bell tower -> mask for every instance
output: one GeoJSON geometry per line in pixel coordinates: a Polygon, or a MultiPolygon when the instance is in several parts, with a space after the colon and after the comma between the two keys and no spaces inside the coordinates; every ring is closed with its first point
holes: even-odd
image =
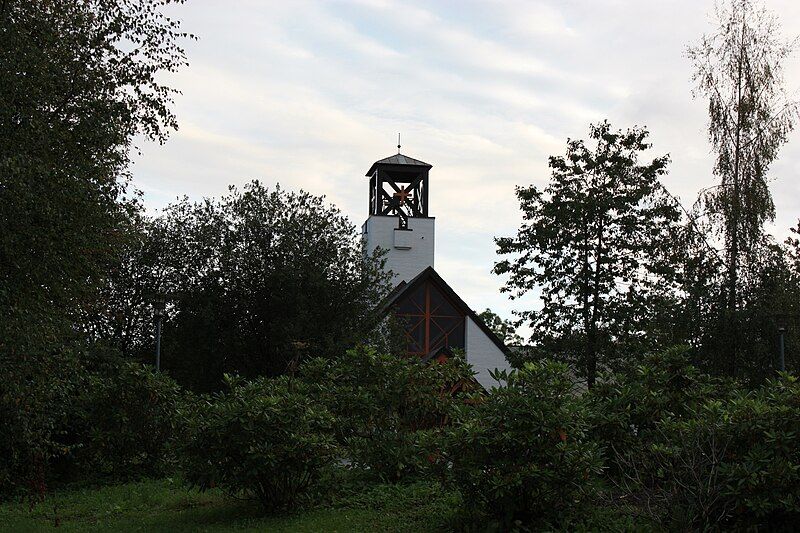
{"type": "Polygon", "coordinates": [[[413,279],[416,275],[434,264],[434,218],[429,216],[428,204],[429,196],[429,172],[431,165],[399,153],[373,163],[366,175],[369,179],[369,217],[361,228],[368,254],[379,247],[386,250],[386,268],[394,272],[394,284],[413,279]]]}

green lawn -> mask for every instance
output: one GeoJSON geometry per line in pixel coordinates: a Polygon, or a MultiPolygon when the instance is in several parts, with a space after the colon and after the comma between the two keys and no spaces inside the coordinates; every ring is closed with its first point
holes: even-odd
{"type": "Polygon", "coordinates": [[[236,501],[216,491],[202,493],[184,488],[179,482],[167,479],[137,482],[94,489],[64,490],[51,495],[42,503],[32,506],[21,503],[0,504],[0,531],[24,532],[29,531],[251,531],[301,532],[322,531],[330,532],[365,531],[436,531],[446,528],[449,512],[455,503],[451,494],[443,494],[437,485],[421,484],[406,486],[380,485],[360,494],[354,494],[323,507],[280,516],[264,516],[258,507],[249,503],[236,501]]]}

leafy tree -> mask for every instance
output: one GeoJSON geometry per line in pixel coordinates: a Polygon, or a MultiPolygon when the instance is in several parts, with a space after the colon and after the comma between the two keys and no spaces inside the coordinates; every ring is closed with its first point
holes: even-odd
{"type": "Polygon", "coordinates": [[[185,64],[180,25],[162,13],[167,0],[7,0],[0,2],[0,310],[0,426],[2,455],[9,459],[0,472],[0,493],[10,486],[26,485],[36,493],[43,493],[52,461],[71,452],[76,443],[69,431],[77,392],[86,389],[88,349],[74,325],[84,307],[92,302],[109,266],[115,263],[120,246],[127,241],[134,215],[139,209],[137,197],[128,193],[126,172],[132,141],[138,135],[163,142],[177,123],[170,108],[174,91],[159,81],[164,72],[173,72],[185,64]]]}
{"type": "Polygon", "coordinates": [[[759,250],[763,240],[763,223],[774,218],[774,206],[767,180],[767,173],[797,119],[800,108],[797,101],[789,99],[783,86],[783,64],[792,52],[794,44],[781,41],[778,20],[754,0],[732,0],[717,7],[718,27],[713,34],[704,36],[700,43],[687,51],[695,67],[696,95],[705,96],[709,104],[709,139],[717,156],[713,172],[721,179],[719,183],[701,193],[698,207],[711,217],[723,239],[726,271],[725,288],[725,311],[727,359],[724,370],[735,376],[742,352],[742,334],[739,315],[745,295],[742,288],[750,266],[757,264],[759,250]]]}
{"type": "Polygon", "coordinates": [[[166,291],[166,278],[163,259],[166,253],[166,228],[163,221],[140,216],[135,219],[128,237],[118,250],[115,261],[110,265],[102,283],[96,292],[94,298],[80,309],[77,321],[88,338],[114,347],[125,357],[152,362],[154,341],[153,335],[154,331],[152,303],[155,297],[166,291]]]}
{"type": "Polygon", "coordinates": [[[800,315],[800,272],[793,268],[793,254],[797,251],[791,246],[792,240],[788,239],[784,246],[769,241],[760,247],[758,264],[751,267],[748,277],[748,283],[743,285],[744,301],[738,312],[738,321],[742,337],[741,346],[748,357],[739,361],[739,373],[751,381],[758,383],[773,375],[778,368],[779,346],[779,327],[788,328],[785,337],[787,356],[787,369],[797,369],[797,331],[800,315]]]}
{"type": "Polygon", "coordinates": [[[788,259],[790,263],[790,268],[796,273],[800,274],[800,220],[798,220],[797,225],[789,230],[791,234],[784,242],[788,250],[788,259]]]}
{"type": "Polygon", "coordinates": [[[696,218],[695,213],[688,212],[686,220],[673,240],[672,245],[679,260],[679,290],[669,305],[662,306],[660,310],[661,318],[656,322],[663,328],[652,333],[659,333],[653,337],[655,346],[660,348],[678,344],[684,344],[690,347],[697,362],[707,369],[717,368],[722,340],[720,334],[723,325],[719,311],[723,307],[724,297],[723,293],[724,261],[717,249],[708,242],[707,237],[710,231],[708,221],[696,218]]]}
{"type": "Polygon", "coordinates": [[[611,365],[622,352],[619,345],[635,345],[642,342],[658,304],[667,298],[676,284],[676,266],[671,245],[681,214],[658,180],[666,171],[668,156],[662,156],[640,164],[640,155],[651,146],[647,141],[648,132],[642,128],[613,132],[608,121],[590,127],[590,138],[595,142],[593,148],[580,140],[569,140],[566,156],[551,156],[552,180],[543,191],[534,186],[516,188],[524,220],[515,237],[496,239],[498,254],[516,256],[495,263],[494,273],[510,275],[502,290],[516,298],[532,290],[540,291],[543,308],[518,313],[534,330],[532,341],[541,344],[550,343],[561,355],[577,363],[578,370],[593,386],[599,367],[611,365]]]}
{"type": "Polygon", "coordinates": [[[488,308],[478,315],[490,329],[500,339],[507,345],[520,346],[523,342],[522,337],[517,334],[515,325],[512,321],[503,319],[488,308]]]}
{"type": "Polygon", "coordinates": [[[200,390],[218,389],[223,373],[235,372],[247,377],[281,374],[307,356],[330,356],[343,353],[345,349],[364,339],[378,321],[373,312],[389,287],[380,253],[365,258],[359,234],[349,220],[335,207],[306,192],[288,192],[278,187],[271,190],[254,180],[242,190],[231,188],[228,196],[193,203],[185,199],[168,207],[151,235],[165,241],[152,279],[171,295],[170,314],[163,331],[164,366],[180,381],[200,390]]]}
{"type": "Polygon", "coordinates": [[[137,135],[163,142],[177,123],[170,107],[174,91],[159,81],[163,72],[173,72],[186,63],[179,41],[185,36],[177,22],[162,13],[166,0],[86,0],[8,0],[0,3],[0,309],[0,354],[38,348],[68,332],[71,315],[92,293],[125,236],[128,219],[138,208],[136,200],[126,193],[126,172],[132,140],[137,135]]]}

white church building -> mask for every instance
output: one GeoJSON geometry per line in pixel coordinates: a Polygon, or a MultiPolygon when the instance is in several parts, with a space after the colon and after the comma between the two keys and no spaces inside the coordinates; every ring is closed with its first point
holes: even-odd
{"type": "Polygon", "coordinates": [[[400,319],[405,329],[408,355],[419,357],[426,361],[447,356],[453,348],[463,350],[476,373],[475,378],[486,390],[498,384],[488,373],[493,369],[510,369],[506,356],[508,349],[434,269],[435,235],[435,218],[428,214],[430,164],[399,154],[375,162],[366,174],[369,179],[369,216],[362,228],[366,251],[371,254],[377,247],[386,250],[386,268],[394,273],[394,288],[384,303],[381,311],[385,314],[393,313],[400,319]]]}

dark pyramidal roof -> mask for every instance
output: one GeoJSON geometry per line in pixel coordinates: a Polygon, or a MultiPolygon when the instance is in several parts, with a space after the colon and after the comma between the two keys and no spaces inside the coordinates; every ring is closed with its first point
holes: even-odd
{"type": "Polygon", "coordinates": [[[382,164],[397,165],[418,166],[430,168],[432,167],[432,165],[399,153],[377,161],[373,163],[366,175],[371,176],[376,165],[384,165],[382,164]]]}

